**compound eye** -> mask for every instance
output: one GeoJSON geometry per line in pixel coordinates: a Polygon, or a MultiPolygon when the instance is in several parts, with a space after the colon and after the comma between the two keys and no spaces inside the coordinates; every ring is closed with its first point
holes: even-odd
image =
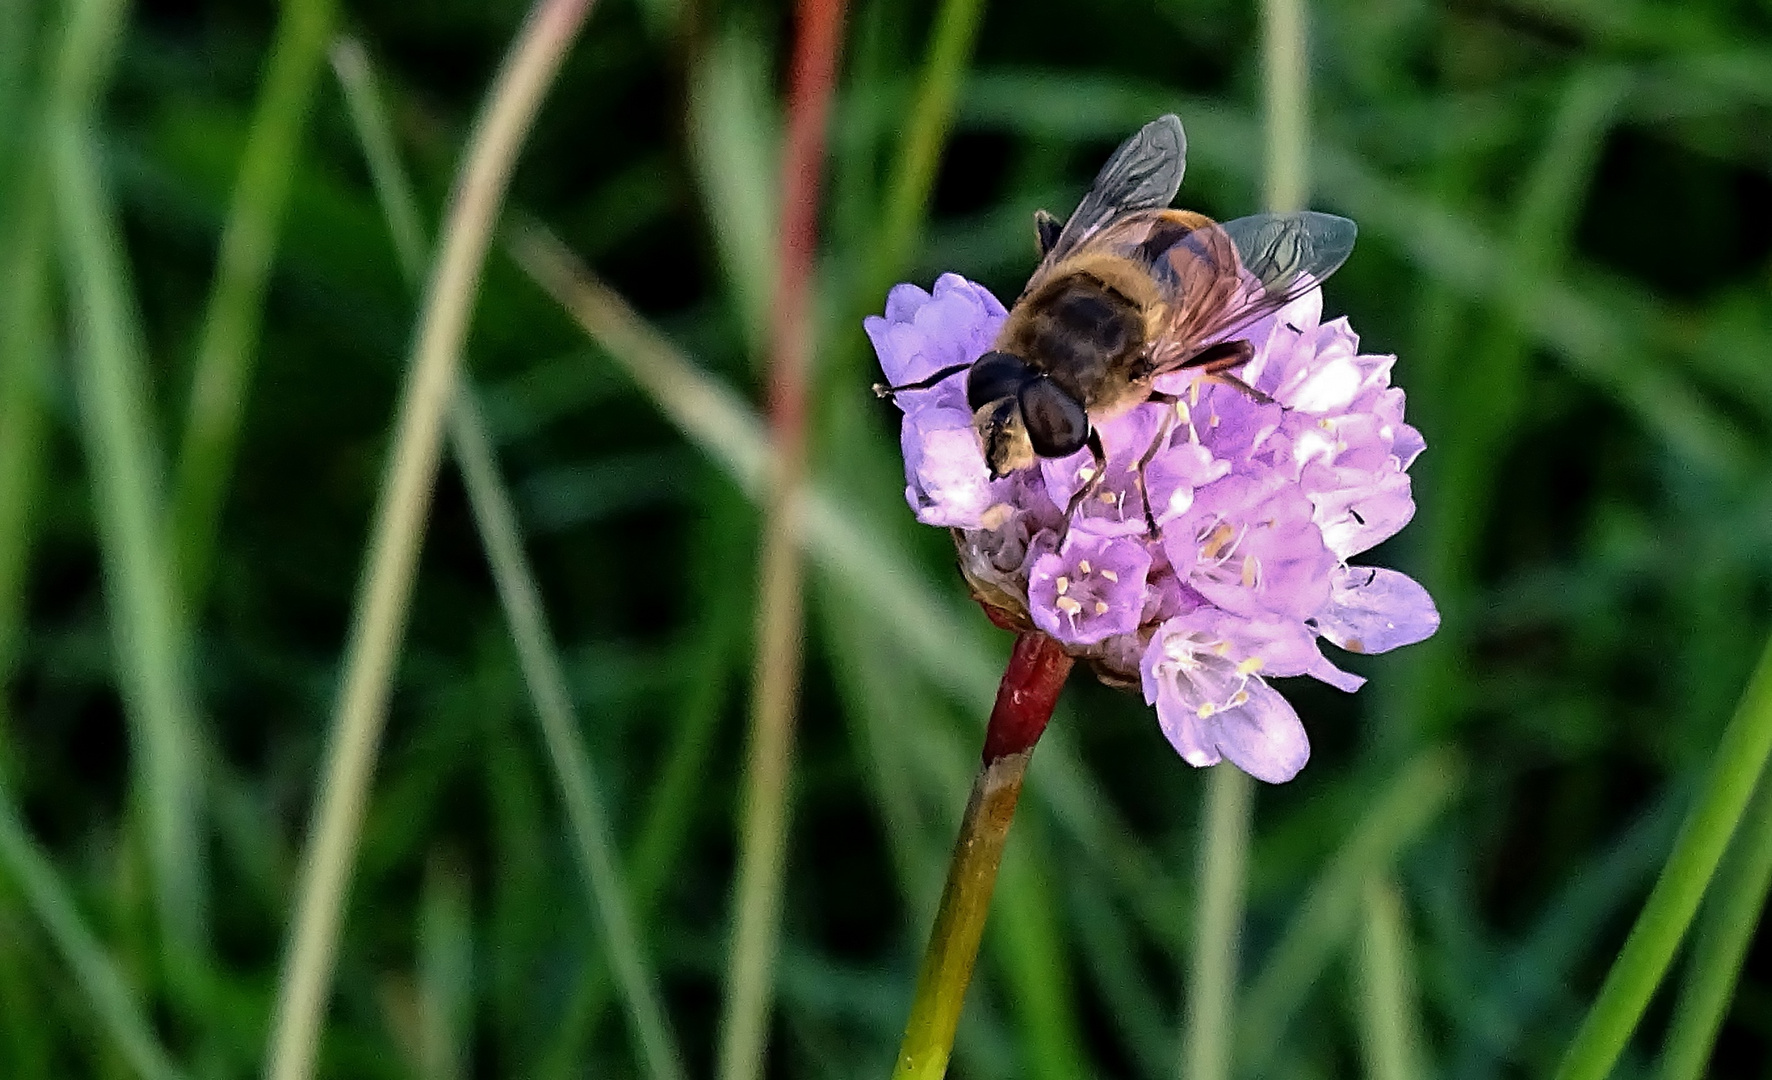
{"type": "Polygon", "coordinates": [[[967,384],[968,405],[975,412],[987,404],[1016,395],[1022,386],[1034,377],[1034,373],[1020,357],[1005,352],[993,351],[985,354],[975,362],[968,373],[967,384]]]}
{"type": "Polygon", "coordinates": [[[1039,376],[1021,386],[1018,397],[1024,424],[1034,450],[1040,457],[1057,458],[1068,456],[1083,448],[1088,437],[1090,425],[1086,410],[1076,399],[1046,377],[1039,376]]]}

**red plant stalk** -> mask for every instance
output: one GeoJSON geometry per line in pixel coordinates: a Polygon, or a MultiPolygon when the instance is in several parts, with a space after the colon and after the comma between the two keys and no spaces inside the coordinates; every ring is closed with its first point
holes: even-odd
{"type": "Polygon", "coordinates": [[[944,1075],[967,988],[975,962],[999,866],[1025,774],[1035,744],[1046,727],[1074,660],[1052,639],[1036,630],[1018,636],[986,729],[980,772],[975,778],[922,965],[905,1035],[894,1071],[894,1080],[934,1080],[944,1075]]]}
{"type": "Polygon", "coordinates": [[[787,827],[787,789],[791,758],[793,714],[802,661],[802,575],[798,507],[805,468],[807,390],[812,344],[813,277],[817,251],[817,219],[828,119],[843,25],[843,0],[800,0],[788,98],[788,122],[781,167],[780,250],[770,334],[771,355],[767,409],[773,451],[760,558],[757,651],[753,679],[752,723],[742,815],[732,941],[718,1071],[722,1080],[747,1080],[760,1075],[769,1013],[787,827]]]}

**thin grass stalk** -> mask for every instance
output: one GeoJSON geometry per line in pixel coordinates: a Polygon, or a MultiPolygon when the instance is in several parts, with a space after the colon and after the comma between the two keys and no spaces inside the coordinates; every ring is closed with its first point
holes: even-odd
{"type": "Polygon", "coordinates": [[[1310,197],[1309,152],[1309,107],[1307,19],[1305,0],[1263,0],[1263,89],[1265,148],[1264,202],[1270,212],[1283,213],[1304,209],[1310,197]]]}
{"type": "Polygon", "coordinates": [[[1442,749],[1429,749],[1403,765],[1367,804],[1361,819],[1304,896],[1242,1001],[1243,1020],[1237,1032],[1240,1074],[1258,1077],[1272,1075],[1291,1020],[1337,951],[1343,948],[1357,927],[1364,884],[1374,875],[1395,864],[1401,853],[1433,823],[1462,785],[1465,771],[1463,760],[1442,749]]]}
{"type": "MultiPolygon", "coordinates": [[[[0,0],[0,113],[16,120],[0,132],[0,280],[10,284],[0,295],[0,695],[4,691],[18,661],[36,498],[44,465],[50,347],[53,338],[50,303],[51,209],[47,173],[42,160],[42,84],[33,60],[42,46],[37,24],[42,16],[32,0],[0,0]]],[[[0,778],[6,775],[11,756],[6,731],[0,726],[0,778]]]]}
{"type": "Polygon", "coordinates": [[[1732,843],[1714,889],[1710,894],[1686,966],[1686,973],[1658,1066],[1659,1080],[1699,1080],[1705,1075],[1719,1031],[1732,1006],[1734,992],[1772,887],[1772,779],[1763,772],[1754,798],[1732,843]]]}
{"type": "MultiPolygon", "coordinates": [[[[1439,426],[1444,433],[1428,463],[1432,481],[1421,485],[1426,532],[1422,534],[1421,578],[1431,586],[1444,618],[1439,631],[1408,659],[1400,680],[1384,691],[1395,722],[1380,724],[1381,737],[1436,738],[1455,723],[1461,693],[1459,665],[1471,630],[1480,541],[1498,489],[1494,464],[1516,435],[1531,376],[1532,342],[1520,319],[1502,310],[1474,335],[1464,319],[1437,319],[1449,345],[1440,352],[1448,357],[1430,401],[1447,401],[1439,426]]],[[[1523,181],[1510,214],[1513,222],[1507,260],[1523,280],[1559,273],[1603,145],[1629,83],[1623,71],[1611,67],[1580,70],[1568,80],[1536,160],[1523,181]]]]}
{"type": "Polygon", "coordinates": [[[305,1080],[313,1074],[320,1027],[334,967],[337,936],[412,587],[419,546],[441,451],[444,415],[454,393],[461,351],[490,238],[521,144],[568,48],[591,10],[591,0],[537,0],[490,90],[466,150],[422,308],[406,386],[403,391],[390,459],[346,654],[343,674],[268,1046],[266,1072],[270,1080],[305,1080]]]}
{"type": "MultiPolygon", "coordinates": [[[[728,571],[738,555],[730,538],[749,526],[754,516],[735,494],[722,490],[709,494],[696,557],[699,617],[691,651],[695,657],[665,763],[648,791],[648,803],[628,856],[626,880],[636,926],[653,927],[658,906],[684,853],[695,818],[704,807],[705,779],[740,655],[751,606],[751,582],[728,571]]],[[[564,1011],[564,1018],[535,1077],[565,1079],[580,1074],[583,1042],[596,1028],[613,989],[606,968],[587,965],[564,1011]]]]}
{"type": "Polygon", "coordinates": [[[463,868],[444,853],[434,852],[428,861],[417,916],[415,1056],[420,1080],[460,1080],[467,1075],[472,1045],[474,986],[473,914],[470,905],[471,885],[463,868]]]}
{"type": "Polygon", "coordinates": [[[1355,1001],[1358,1013],[1366,1072],[1370,1080],[1424,1080],[1429,1074],[1423,1062],[1412,975],[1412,955],[1402,897],[1395,883],[1377,874],[1366,882],[1363,899],[1364,915],[1361,939],[1356,958],[1355,1001]]]}
{"type": "Polygon", "coordinates": [[[459,391],[450,415],[450,435],[470,493],[472,507],[493,572],[571,828],[574,846],[621,994],[639,1058],[652,1080],[683,1080],[686,1074],[664,1012],[657,974],[645,954],[644,941],[616,858],[606,799],[574,719],[565,675],[545,619],[540,594],[523,550],[514,509],[498,481],[491,446],[471,395],[459,391]]]}
{"type": "Polygon", "coordinates": [[[1772,748],[1772,643],[1769,639],[1733,717],[1720,740],[1706,782],[1653,889],[1556,1074],[1556,1080],[1603,1080],[1615,1065],[1678,948],[1753,793],[1772,748]]]}
{"type": "Polygon", "coordinates": [[[144,1080],[183,1080],[183,1076],[157,1039],[140,1002],[95,935],[82,920],[72,894],[52,864],[31,839],[6,786],[0,782],[0,872],[6,873],[73,973],[74,981],[97,1017],[99,1027],[131,1069],[144,1080]]]}
{"type": "Polygon", "coordinates": [[[185,622],[164,542],[158,450],[153,437],[151,393],[118,224],[103,180],[95,115],[127,13],[123,0],[82,0],[70,6],[50,104],[48,158],[75,336],[73,357],[83,444],[90,473],[121,692],[132,735],[133,798],[146,826],[148,851],[164,944],[183,960],[202,955],[207,921],[200,744],[185,622]]]}
{"type": "Polygon", "coordinates": [[[1199,884],[1194,945],[1189,971],[1181,1075],[1185,1080],[1223,1080],[1231,1075],[1234,1011],[1238,979],[1238,944],[1244,909],[1247,853],[1255,787],[1249,776],[1226,762],[1209,769],[1198,868],[1199,884]]]}
{"type": "Polygon", "coordinates": [[[871,311],[912,255],[924,221],[941,154],[952,121],[961,84],[971,59],[985,0],[944,0],[938,11],[887,189],[873,267],[863,285],[861,300],[871,311]]]}
{"type": "Polygon", "coordinates": [[[732,927],[717,1066],[721,1080],[752,1080],[762,1072],[772,1000],[787,835],[793,718],[803,657],[804,589],[800,515],[806,466],[807,392],[813,342],[813,276],[828,114],[842,36],[844,0],[801,0],[798,10],[781,175],[780,245],[772,323],[768,413],[773,454],[761,543],[756,665],[753,674],[752,722],[742,800],[732,927]]]}
{"type": "MultiPolygon", "coordinates": [[[[12,229],[0,251],[0,279],[10,284],[0,299],[0,692],[14,671],[22,638],[26,586],[38,490],[44,465],[50,343],[52,339],[50,283],[50,211],[47,178],[38,168],[30,168],[28,178],[12,190],[19,191],[12,229]]],[[[0,729],[0,776],[7,765],[9,750],[5,732],[0,729]]]]}
{"type": "MultiPolygon", "coordinates": [[[[590,895],[592,914],[601,927],[640,1056],[654,1080],[678,1080],[683,1074],[680,1055],[665,1018],[657,976],[646,955],[627,890],[618,869],[605,800],[573,713],[567,679],[547,622],[539,588],[525,553],[516,511],[497,466],[492,442],[472,389],[464,380],[448,412],[448,434],[489,562],[526,685],[567,815],[581,874],[590,895]]],[[[331,56],[369,162],[372,179],[405,274],[415,282],[423,267],[424,241],[416,199],[398,153],[367,55],[356,41],[337,42],[331,56]]]]}
{"type": "Polygon", "coordinates": [[[216,270],[200,333],[170,511],[171,532],[181,588],[197,610],[206,590],[226,490],[232,471],[255,360],[266,289],[278,241],[278,234],[335,13],[336,0],[284,0],[220,242],[216,270]]]}
{"type": "MultiPolygon", "coordinates": [[[[1247,856],[1254,802],[1252,780],[1227,763],[1213,768],[1208,780],[1198,868],[1199,915],[1189,968],[1192,984],[1187,990],[1182,1069],[1187,1080],[1224,1080],[1231,1075],[1239,944],[1243,913],[1247,856]]],[[[1270,212],[1286,212],[1302,208],[1308,197],[1308,77],[1304,0],[1263,0],[1263,82],[1266,138],[1265,201],[1270,212]]]]}
{"type": "Polygon", "coordinates": [[[1528,934],[1501,957],[1498,969],[1461,997],[1475,1017],[1495,1018],[1461,1032],[1463,1048],[1444,1073],[1453,1080],[1478,1080],[1496,1075],[1502,1061],[1523,1045],[1528,1028],[1567,1005],[1572,974],[1592,942],[1618,921],[1633,899],[1647,891],[1665,852],[1671,849],[1684,812],[1693,800],[1684,783],[1663,791],[1652,805],[1601,850],[1566,871],[1565,880],[1528,934]]]}

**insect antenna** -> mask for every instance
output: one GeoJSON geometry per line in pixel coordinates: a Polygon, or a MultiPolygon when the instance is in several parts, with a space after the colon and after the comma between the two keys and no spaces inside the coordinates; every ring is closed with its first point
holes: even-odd
{"type": "Polygon", "coordinates": [[[969,363],[962,363],[943,368],[925,379],[910,383],[898,385],[890,385],[883,383],[876,383],[871,387],[878,398],[891,399],[898,393],[931,388],[953,376],[968,371],[973,365],[969,363]]]}

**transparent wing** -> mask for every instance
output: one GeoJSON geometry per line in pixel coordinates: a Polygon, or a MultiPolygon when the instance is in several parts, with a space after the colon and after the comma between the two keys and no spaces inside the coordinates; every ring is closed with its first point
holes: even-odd
{"type": "Polygon", "coordinates": [[[1352,220],[1308,211],[1281,215],[1263,214],[1189,230],[1159,253],[1152,253],[1152,271],[1175,299],[1151,359],[1157,373],[1182,368],[1203,346],[1224,341],[1323,282],[1346,261],[1353,247],[1357,228],[1352,220]]]}
{"type": "Polygon", "coordinates": [[[1092,186],[1072,214],[1048,252],[1041,269],[1066,256],[1110,221],[1125,213],[1169,206],[1179,189],[1185,169],[1186,141],[1181,122],[1171,113],[1150,122],[1120,146],[1100,170],[1092,186]]]}

